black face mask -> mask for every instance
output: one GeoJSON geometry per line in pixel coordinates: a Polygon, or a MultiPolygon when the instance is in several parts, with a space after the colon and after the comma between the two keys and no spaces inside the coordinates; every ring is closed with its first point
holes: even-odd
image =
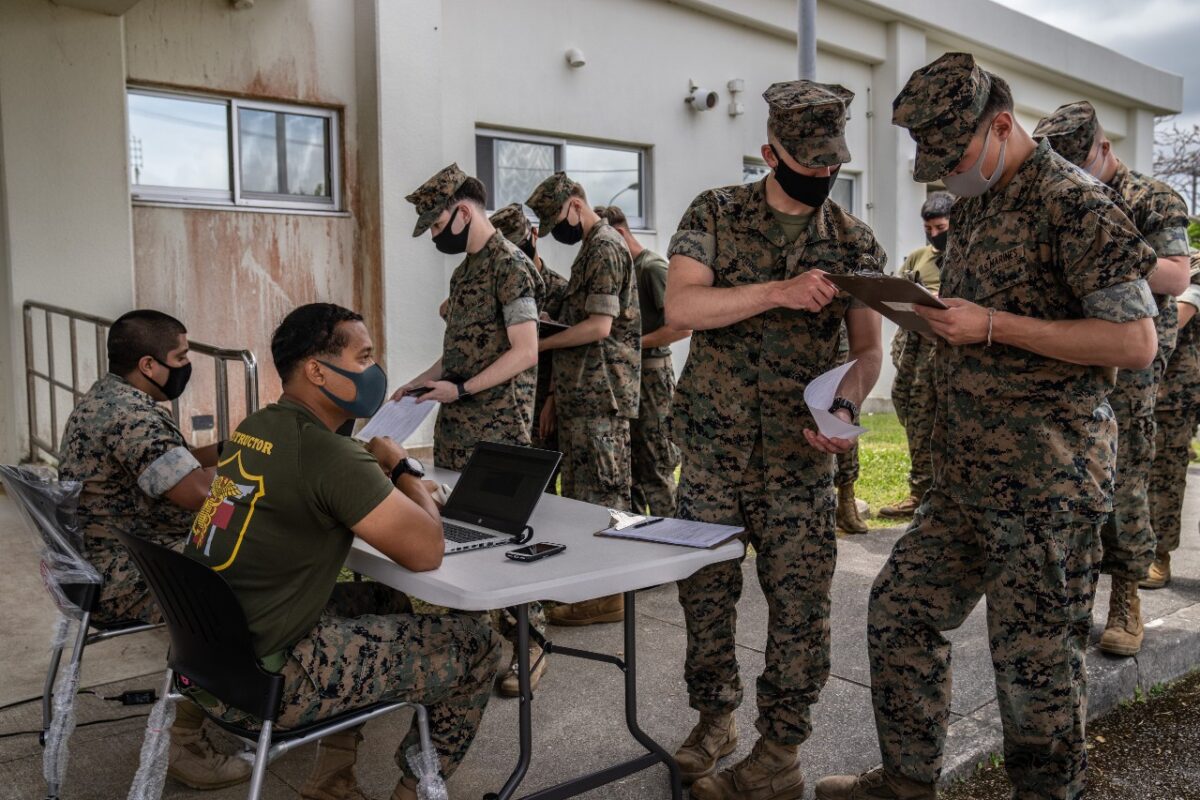
{"type": "Polygon", "coordinates": [[[437,250],[443,253],[453,255],[462,253],[466,251],[468,238],[471,222],[467,223],[460,232],[456,234],[452,233],[453,223],[461,208],[456,207],[446,225],[440,233],[431,237],[437,250]]]}
{"type": "Polygon", "coordinates": [[[840,169],[840,165],[826,177],[807,176],[796,172],[786,165],[772,144],[771,148],[777,159],[777,165],[774,169],[775,179],[786,194],[793,199],[814,208],[821,206],[830,193],[840,169]]]}
{"type": "Polygon", "coordinates": [[[944,252],[947,244],[949,231],[947,230],[931,236],[927,234],[926,239],[938,252],[944,252]]]}
{"type": "Polygon", "coordinates": [[[523,252],[536,264],[536,247],[532,235],[519,245],[518,244],[519,249],[523,252]]]}
{"type": "Polygon", "coordinates": [[[175,400],[181,395],[189,381],[192,371],[192,365],[189,363],[179,367],[174,367],[156,359],[154,359],[168,369],[169,374],[165,382],[160,384],[148,376],[146,377],[161,390],[168,400],[175,400]]]}
{"type": "Polygon", "coordinates": [[[582,221],[578,222],[573,225],[569,223],[569,212],[564,219],[556,223],[551,230],[551,234],[555,240],[565,245],[570,246],[577,244],[583,239],[583,230],[582,221]]]}

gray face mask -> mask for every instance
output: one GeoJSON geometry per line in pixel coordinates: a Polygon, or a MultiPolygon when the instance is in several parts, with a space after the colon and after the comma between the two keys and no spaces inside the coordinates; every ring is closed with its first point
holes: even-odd
{"type": "Polygon", "coordinates": [[[1001,143],[1000,149],[996,166],[991,176],[985,179],[982,174],[983,164],[987,153],[992,130],[990,126],[982,147],[974,165],[968,170],[962,173],[946,175],[942,180],[947,190],[960,197],[976,197],[985,193],[996,184],[1004,170],[1005,160],[1006,141],[1001,143]]]}

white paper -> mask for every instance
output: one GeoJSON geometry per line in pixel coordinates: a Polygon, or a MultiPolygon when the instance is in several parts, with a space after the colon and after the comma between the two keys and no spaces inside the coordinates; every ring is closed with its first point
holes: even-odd
{"type": "Polygon", "coordinates": [[[709,548],[725,542],[743,531],[741,527],[669,518],[663,518],[658,522],[638,528],[611,528],[601,533],[613,537],[700,548],[709,548]]]}
{"type": "Polygon", "coordinates": [[[851,361],[819,376],[810,382],[804,392],[804,399],[818,427],[819,432],[828,438],[854,439],[866,432],[865,428],[846,422],[828,410],[837,394],[841,381],[856,361],[851,361]]]}
{"type": "Polygon", "coordinates": [[[609,508],[609,517],[610,529],[620,531],[649,519],[648,517],[625,511],[609,508]]]}
{"type": "Polygon", "coordinates": [[[387,401],[359,432],[355,434],[355,438],[365,442],[375,437],[389,437],[397,443],[402,443],[413,434],[438,403],[433,401],[429,401],[418,404],[415,397],[407,395],[398,401],[387,401]]]}
{"type": "Polygon", "coordinates": [[[890,309],[895,311],[915,313],[914,310],[914,303],[908,302],[882,301],[882,304],[890,309]]]}

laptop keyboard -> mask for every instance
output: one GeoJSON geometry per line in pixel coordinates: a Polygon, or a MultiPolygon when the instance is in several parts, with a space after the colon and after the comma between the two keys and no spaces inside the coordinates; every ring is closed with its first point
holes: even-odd
{"type": "Polygon", "coordinates": [[[458,544],[475,542],[495,538],[494,534],[485,533],[449,522],[443,521],[443,528],[445,539],[458,544]]]}

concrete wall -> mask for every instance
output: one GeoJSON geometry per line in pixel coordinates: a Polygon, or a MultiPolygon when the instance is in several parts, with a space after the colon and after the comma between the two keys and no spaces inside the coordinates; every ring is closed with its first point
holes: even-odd
{"type": "MultiPolygon", "coordinates": [[[[112,315],[128,308],[133,299],[133,257],[126,163],[124,52],[121,19],[54,6],[45,0],[5,0],[0,28],[0,163],[4,245],[0,257],[0,297],[4,302],[0,324],[0,461],[9,462],[25,454],[25,394],[20,305],[25,299],[36,299],[112,315]]],[[[68,378],[60,357],[58,376],[68,378]]]]}
{"type": "MultiPolygon", "coordinates": [[[[372,246],[373,226],[361,226],[362,208],[376,202],[359,194],[360,166],[357,159],[359,73],[355,8],[351,4],[321,0],[260,0],[250,9],[235,12],[226,0],[144,0],[124,16],[129,82],[276,101],[337,107],[342,110],[343,190],[348,213],[311,214],[191,209],[137,204],[132,208],[138,304],[172,312],[185,322],[192,337],[215,345],[252,349],[262,364],[261,397],[267,402],[278,396],[278,381],[270,362],[269,343],[271,331],[288,311],[305,302],[326,301],[359,308],[365,277],[378,274],[378,248],[372,246]]],[[[201,371],[188,395],[190,412],[212,414],[208,371],[201,371]]]]}

